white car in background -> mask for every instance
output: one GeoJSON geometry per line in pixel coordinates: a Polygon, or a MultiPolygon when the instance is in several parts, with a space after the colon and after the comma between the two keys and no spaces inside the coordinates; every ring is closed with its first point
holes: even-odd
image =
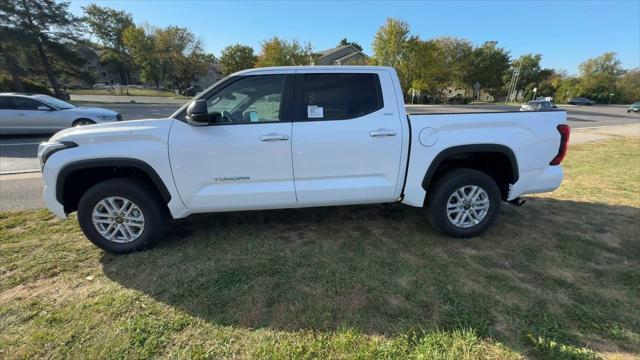
{"type": "Polygon", "coordinates": [[[69,127],[121,121],[123,117],[118,113],[108,109],[88,107],[80,107],[47,95],[37,94],[7,93],[0,93],[0,134],[4,135],[15,134],[50,134],[69,127]]]}

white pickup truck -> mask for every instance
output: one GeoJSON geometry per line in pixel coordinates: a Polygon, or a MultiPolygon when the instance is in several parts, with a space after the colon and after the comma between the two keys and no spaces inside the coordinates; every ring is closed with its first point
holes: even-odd
{"type": "Polygon", "coordinates": [[[552,191],[560,185],[563,175],[560,164],[566,152],[569,134],[565,111],[410,115],[406,113],[400,84],[395,70],[387,67],[351,66],[327,67],[313,66],[251,69],[233,74],[203,92],[167,119],[139,120],[64,129],[38,148],[43,172],[45,202],[51,211],[62,218],[77,210],[79,225],[89,240],[106,251],[122,253],[147,247],[163,237],[169,217],[176,219],[195,213],[397,202],[426,209],[426,218],[441,232],[454,237],[472,237],[486,230],[496,217],[502,200],[521,205],[521,194],[552,191]]]}

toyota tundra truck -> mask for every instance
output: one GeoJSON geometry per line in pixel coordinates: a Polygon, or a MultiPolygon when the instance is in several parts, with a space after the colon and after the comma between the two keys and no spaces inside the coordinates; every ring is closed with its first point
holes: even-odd
{"type": "Polygon", "coordinates": [[[474,237],[487,229],[498,215],[501,202],[522,203],[521,195],[552,191],[560,185],[564,173],[560,165],[567,150],[569,132],[564,111],[407,115],[398,76],[393,68],[365,66],[298,66],[250,69],[233,74],[208,88],[168,118],[141,120],[83,126],[61,131],[39,146],[38,153],[44,179],[44,199],[48,208],[61,219],[76,210],[80,227],[89,240],[107,252],[124,253],[152,246],[163,237],[170,218],[177,219],[196,213],[220,212],[398,202],[409,206],[425,208],[426,217],[436,229],[449,236],[459,238],[474,237]]]}

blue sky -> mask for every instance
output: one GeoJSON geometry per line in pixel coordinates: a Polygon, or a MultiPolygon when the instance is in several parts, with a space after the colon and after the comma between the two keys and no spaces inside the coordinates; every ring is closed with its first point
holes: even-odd
{"type": "MultiPolygon", "coordinates": [[[[135,22],[160,26],[175,25],[188,27],[204,41],[207,50],[219,56],[222,48],[233,43],[247,44],[259,51],[261,41],[273,36],[311,42],[315,51],[333,47],[344,37],[361,44],[366,54],[371,54],[371,44],[376,31],[387,17],[396,17],[409,23],[412,33],[426,39],[445,35],[464,38],[478,44],[488,40],[497,40],[499,45],[509,50],[514,57],[530,52],[543,54],[542,66],[566,70],[572,74],[577,73],[579,64],[586,59],[610,51],[615,51],[625,68],[640,68],[640,1],[529,1],[523,2],[489,1],[485,2],[471,1],[430,2],[416,1],[281,1],[277,2],[167,1],[139,0],[135,1],[95,1],[100,5],[128,11],[133,14],[135,22]]],[[[77,16],[82,14],[82,7],[90,2],[72,0],[71,9],[77,16]]]]}

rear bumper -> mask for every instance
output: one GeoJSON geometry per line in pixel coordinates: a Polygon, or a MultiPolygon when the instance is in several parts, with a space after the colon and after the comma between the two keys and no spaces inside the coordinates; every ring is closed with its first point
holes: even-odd
{"type": "Polygon", "coordinates": [[[507,200],[512,200],[524,194],[541,193],[553,191],[559,187],[563,178],[563,170],[561,166],[549,166],[541,170],[521,171],[519,180],[511,186],[507,200]]]}

